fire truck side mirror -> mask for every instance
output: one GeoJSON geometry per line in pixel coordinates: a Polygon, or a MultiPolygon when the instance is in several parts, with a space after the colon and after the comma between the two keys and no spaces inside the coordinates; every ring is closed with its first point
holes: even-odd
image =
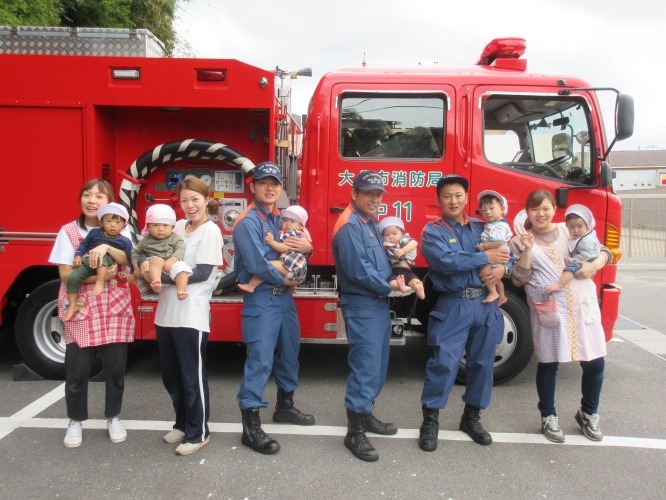
{"type": "Polygon", "coordinates": [[[633,97],[625,94],[618,94],[616,104],[616,129],[615,133],[617,142],[618,141],[626,139],[633,135],[634,127],[634,102],[633,97]]]}
{"type": "Polygon", "coordinates": [[[615,175],[609,163],[605,161],[601,162],[600,181],[600,186],[605,187],[612,186],[612,181],[615,175]]]}
{"type": "Polygon", "coordinates": [[[567,187],[560,187],[555,189],[556,206],[560,208],[566,208],[568,204],[568,197],[569,191],[567,187]]]}

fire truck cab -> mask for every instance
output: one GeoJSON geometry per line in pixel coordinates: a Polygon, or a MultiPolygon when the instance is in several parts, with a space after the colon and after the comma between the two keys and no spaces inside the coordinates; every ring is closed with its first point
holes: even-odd
{"type": "MultiPolygon", "coordinates": [[[[633,99],[613,89],[595,87],[576,77],[531,74],[526,71],[525,42],[521,39],[497,39],[488,44],[474,66],[462,68],[419,67],[409,68],[352,68],[329,73],[322,78],[310,104],[303,151],[302,201],[314,212],[326,215],[329,234],[339,212],[346,206],[353,177],[365,168],[383,172],[387,191],[379,216],[402,217],[407,231],[418,238],[426,222],[441,217],[436,201],[435,186],[440,176],[455,173],[469,179],[468,215],[475,216],[477,194],[486,189],[499,190],[509,202],[508,221],[522,210],[528,193],[539,187],[553,192],[561,209],[572,203],[586,204],[595,214],[599,236],[616,258],[596,276],[604,328],[609,340],[617,317],[620,291],[613,283],[620,254],[621,202],[612,189],[612,170],[607,160],[612,144],[633,134],[633,99]],[[598,96],[599,92],[615,93],[615,134],[610,144],[606,141],[598,96]]],[[[506,282],[509,300],[502,308],[505,319],[504,340],[496,347],[495,382],[509,379],[523,368],[532,354],[529,314],[523,291],[506,282]]],[[[428,293],[425,301],[413,300],[407,316],[419,319],[423,331],[436,296],[428,293]]],[[[313,260],[325,258],[324,265],[331,265],[330,246],[319,245],[313,260]]],[[[417,258],[417,271],[427,277],[426,261],[417,258]]]]}
{"type": "MultiPolygon", "coordinates": [[[[539,187],[555,193],[560,207],[581,202],[594,211],[599,237],[617,258],[596,276],[604,326],[609,338],[618,314],[619,289],[613,284],[620,251],[621,205],[611,186],[612,171],[607,159],[612,144],[633,134],[633,100],[613,89],[596,89],[578,78],[527,73],[523,39],[498,39],[488,45],[475,65],[469,67],[349,68],[323,75],[310,102],[304,133],[297,117],[290,114],[284,80],[292,74],[281,70],[266,71],[232,59],[184,59],[132,57],[0,54],[0,143],[5,159],[2,170],[4,195],[0,199],[0,294],[3,298],[2,325],[13,330],[25,363],[43,377],[63,377],[64,343],[57,305],[58,275],[48,258],[57,230],[79,215],[78,190],[85,180],[95,177],[109,179],[130,212],[132,232],[138,237],[146,209],[153,203],[167,203],[179,210],[173,189],[188,174],[204,179],[223,206],[217,220],[225,238],[225,262],[212,302],[210,341],[241,341],[242,296],[235,289],[231,224],[252,199],[248,181],[255,163],[268,160],[280,163],[286,179],[283,206],[296,203],[308,210],[314,250],[306,283],[296,290],[303,342],[345,342],[344,324],[338,312],[334,263],[331,254],[331,234],[338,215],[348,205],[353,177],[368,168],[382,173],[388,193],[378,216],[402,217],[408,232],[418,240],[425,223],[441,216],[435,201],[435,185],[441,176],[454,172],[470,180],[468,214],[475,215],[476,193],[492,187],[508,199],[510,219],[522,209],[527,193],[539,187]],[[600,91],[616,93],[615,136],[608,144],[596,95],[600,91]]],[[[529,315],[523,291],[506,282],[509,300],[502,308],[505,319],[504,340],[496,347],[495,382],[503,382],[520,372],[532,355],[529,315]]],[[[396,315],[423,332],[436,295],[431,291],[423,302],[411,296],[391,300],[396,315]]],[[[137,339],[154,339],[155,296],[132,288],[137,339]]],[[[427,281],[427,263],[419,256],[414,270],[427,281]]],[[[405,343],[401,321],[396,321],[394,344],[405,343]]]]}

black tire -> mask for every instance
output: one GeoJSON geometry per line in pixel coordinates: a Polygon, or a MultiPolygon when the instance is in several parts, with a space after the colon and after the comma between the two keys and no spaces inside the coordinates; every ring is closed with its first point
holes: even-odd
{"type": "MultiPolygon", "coordinates": [[[[522,299],[510,290],[506,290],[507,302],[500,308],[504,318],[504,331],[502,341],[497,345],[493,371],[494,385],[498,385],[508,381],[520,373],[530,361],[533,353],[533,346],[529,311],[528,307],[522,299]]],[[[457,378],[457,382],[464,383],[465,356],[463,356],[457,378]]]]}
{"type": "Polygon", "coordinates": [[[38,287],[30,293],[20,306],[15,323],[15,335],[17,346],[25,364],[44,377],[48,378],[63,379],[64,375],[65,342],[63,332],[63,326],[58,316],[57,304],[60,281],[50,281],[38,287]]]}
{"type": "MultiPolygon", "coordinates": [[[[33,290],[23,302],[18,311],[15,324],[15,336],[17,347],[25,364],[41,376],[51,379],[65,379],[65,348],[64,329],[61,321],[58,317],[58,309],[57,305],[60,280],[45,283],[33,290]]],[[[96,357],[91,370],[91,374],[99,371],[101,367],[100,359],[96,357]]]]}

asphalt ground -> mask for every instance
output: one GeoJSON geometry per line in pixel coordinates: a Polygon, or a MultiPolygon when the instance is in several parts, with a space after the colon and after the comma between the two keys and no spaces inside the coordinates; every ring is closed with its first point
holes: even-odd
{"type": "MultiPolygon", "coordinates": [[[[240,444],[240,414],[234,401],[242,371],[244,348],[235,344],[210,344],[208,358],[211,397],[211,443],[193,455],[180,457],[160,437],[172,427],[173,409],[161,382],[157,349],[154,343],[139,344],[130,352],[122,417],[130,434],[124,443],[110,444],[103,417],[104,383],[90,382],[90,420],[84,423],[84,443],[79,449],[65,449],[62,442],[67,425],[62,381],[13,382],[12,367],[19,359],[4,352],[0,367],[0,498],[154,499],[161,498],[337,498],[605,498],[666,498],[666,426],[663,421],[666,397],[666,358],[640,345],[641,332],[662,342],[663,307],[656,298],[663,297],[666,269],[621,269],[617,280],[624,287],[621,313],[630,329],[616,330],[616,338],[610,342],[600,413],[604,440],[596,444],[583,437],[573,417],[579,402],[580,367],[573,363],[560,366],[557,394],[560,423],[566,435],[566,444],[552,444],[541,435],[534,385],[535,360],[515,379],[495,388],[491,405],[482,415],[482,422],[495,441],[484,448],[457,430],[463,406],[461,386],[455,385],[446,408],[440,414],[440,445],[434,453],[421,452],[416,441],[422,417],[419,400],[427,351],[422,335],[410,336],[405,347],[392,347],[388,379],[374,413],[383,420],[395,422],[401,430],[395,437],[368,436],[381,455],[377,463],[366,463],[354,458],[341,442],[347,427],[343,401],[347,371],[345,346],[303,344],[301,351],[301,384],[295,396],[298,407],[316,416],[317,424],[311,428],[272,424],[270,408],[261,411],[265,430],[283,446],[277,455],[263,456],[240,444]]],[[[271,380],[266,393],[271,404],[275,399],[275,385],[271,380]]]]}

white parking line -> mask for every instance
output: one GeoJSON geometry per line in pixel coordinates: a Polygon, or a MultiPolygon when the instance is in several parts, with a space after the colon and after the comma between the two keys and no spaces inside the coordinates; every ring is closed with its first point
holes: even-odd
{"type": "MultiPolygon", "coordinates": [[[[666,439],[658,439],[612,436],[605,436],[602,442],[593,442],[580,435],[567,435],[564,445],[575,446],[587,446],[620,447],[666,450],[666,439]]],[[[340,426],[307,426],[263,424],[263,428],[268,434],[277,435],[320,436],[343,437],[346,433],[346,427],[340,426]]],[[[10,418],[0,418],[0,428],[11,427],[10,431],[0,435],[0,439],[16,428],[65,429],[69,419],[53,418],[40,418],[18,419],[10,418]]],[[[522,444],[555,445],[549,441],[541,434],[515,433],[506,433],[492,432],[493,443],[522,444]]],[[[155,431],[166,432],[172,429],[172,422],[162,421],[130,420],[122,420],[128,431],[155,431]]],[[[211,433],[230,434],[236,434],[240,437],[242,427],[240,422],[236,423],[222,423],[210,422],[209,426],[211,433]]],[[[368,434],[373,439],[408,439],[417,442],[419,434],[419,429],[401,429],[395,436],[383,436],[368,434]]],[[[458,431],[439,430],[439,441],[472,441],[465,433],[458,431]]],[[[91,419],[83,423],[84,429],[106,430],[106,419],[91,419]]]]}
{"type": "MultiPolygon", "coordinates": [[[[65,418],[36,418],[37,415],[64,397],[64,383],[9,417],[0,417],[0,440],[18,428],[65,429],[69,420],[65,418]]],[[[587,446],[620,447],[666,450],[666,439],[659,439],[613,436],[605,436],[602,442],[593,442],[580,435],[567,435],[564,445],[575,446],[587,446]]],[[[347,428],[343,426],[324,426],[320,425],[310,426],[263,424],[263,429],[270,435],[329,436],[341,437],[346,434],[347,428]]],[[[497,443],[520,444],[538,444],[555,445],[539,433],[506,433],[492,432],[493,441],[497,443]]],[[[129,431],[159,431],[163,432],[171,430],[173,423],[169,421],[139,420],[122,420],[129,431]]],[[[228,433],[240,435],[242,427],[240,422],[228,423],[209,422],[210,433],[228,433]]],[[[398,434],[391,436],[368,435],[373,438],[418,440],[419,429],[399,429],[398,434]]],[[[459,431],[439,430],[439,441],[471,441],[468,435],[459,431]]],[[[84,422],[83,429],[106,429],[106,419],[91,419],[84,422]]]]}
{"type": "Polygon", "coordinates": [[[0,418],[0,440],[12,432],[15,428],[20,427],[34,417],[64,397],[64,390],[65,384],[63,383],[48,393],[11,416],[6,418],[0,418]]]}

